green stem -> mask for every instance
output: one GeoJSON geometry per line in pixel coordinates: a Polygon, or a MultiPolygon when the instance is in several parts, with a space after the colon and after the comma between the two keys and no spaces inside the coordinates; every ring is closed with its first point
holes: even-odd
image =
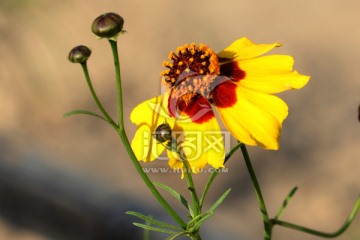
{"type": "Polygon", "coordinates": [[[349,216],[346,220],[344,224],[335,232],[331,233],[322,232],[308,228],[298,225],[283,221],[275,219],[271,220],[273,225],[278,225],[289,228],[299,231],[318,236],[326,238],[334,238],[339,236],[344,232],[345,232],[350,225],[353,221],[360,208],[360,197],[359,197],[353,208],[353,209],[349,216]]]}
{"type": "MultiPolygon", "coordinates": [[[[150,230],[148,229],[144,229],[144,231],[143,240],[150,240],[150,230]]],[[[149,221],[146,221],[145,224],[146,226],[150,226],[151,225],[149,221]]],[[[149,217],[151,217],[150,215],[149,217]]]]}
{"type": "Polygon", "coordinates": [[[192,197],[194,212],[194,218],[201,214],[201,210],[198,197],[194,183],[192,178],[191,171],[188,161],[184,158],[184,154],[179,150],[177,150],[177,152],[181,159],[183,163],[185,170],[185,177],[187,182],[188,188],[189,192],[190,191],[192,197]]]}
{"type": "Polygon", "coordinates": [[[116,129],[118,128],[118,126],[104,108],[101,103],[93,87],[89,74],[86,62],[81,64],[86,80],[92,96],[97,105],[104,116],[112,126],[116,129]]]}
{"type": "Polygon", "coordinates": [[[123,106],[122,89],[121,82],[122,84],[120,70],[120,66],[118,52],[117,45],[117,41],[111,40],[109,40],[110,45],[111,45],[114,61],[116,78],[117,94],[117,101],[118,123],[119,127],[122,128],[124,127],[123,106]]]}
{"type": "Polygon", "coordinates": [[[264,200],[262,195],[260,186],[259,184],[254,170],[248,153],[245,145],[243,143],[240,147],[250,176],[254,187],[258,202],[261,211],[264,227],[264,240],[271,240],[272,232],[272,225],[269,218],[264,200]]]}
{"type": "Polygon", "coordinates": [[[174,210],[162,196],[144,171],[141,165],[137,159],[131,147],[131,145],[127,137],[125,130],[123,116],[123,106],[122,93],[121,80],[119,60],[117,46],[117,41],[109,40],[112,49],[115,67],[116,78],[117,86],[118,113],[118,126],[117,131],[123,143],[124,147],[128,154],[135,168],[143,180],[154,196],[158,201],[172,217],[182,228],[186,229],[186,223],[174,210]]]}
{"type": "Polygon", "coordinates": [[[193,235],[193,234],[189,236],[191,240],[201,240],[201,236],[198,234],[193,235]]]}
{"type": "MultiPolygon", "coordinates": [[[[205,200],[205,198],[209,189],[217,175],[218,175],[218,171],[216,171],[212,173],[207,182],[203,191],[202,195],[200,199],[200,211],[202,208],[203,204],[205,200]]],[[[225,166],[225,164],[235,152],[239,149],[242,144],[243,143],[237,143],[230,151],[225,157],[224,164],[225,166]]]]}

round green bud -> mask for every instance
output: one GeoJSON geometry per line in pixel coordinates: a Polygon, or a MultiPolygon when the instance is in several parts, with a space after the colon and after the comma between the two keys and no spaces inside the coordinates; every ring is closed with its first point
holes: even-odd
{"type": "Polygon", "coordinates": [[[84,63],[87,61],[91,54],[91,50],[88,47],[81,45],[78,46],[73,48],[70,52],[68,56],[69,61],[73,62],[74,63],[84,63]]]}
{"type": "Polygon", "coordinates": [[[169,124],[165,123],[160,125],[156,128],[154,135],[153,133],[153,137],[157,140],[158,143],[164,143],[170,140],[171,140],[171,134],[172,132],[170,127],[169,124]]]}
{"type": "Polygon", "coordinates": [[[99,37],[104,38],[112,38],[119,34],[123,28],[124,20],[122,17],[115,13],[109,12],[111,13],[106,13],[101,15],[94,20],[91,28],[93,33],[99,37]]]}

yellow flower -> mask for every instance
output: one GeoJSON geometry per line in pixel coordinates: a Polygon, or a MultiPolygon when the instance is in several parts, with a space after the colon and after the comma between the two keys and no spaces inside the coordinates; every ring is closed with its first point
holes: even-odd
{"type": "Polygon", "coordinates": [[[248,145],[258,145],[267,149],[275,150],[279,148],[279,141],[282,124],[288,113],[288,106],[280,99],[272,94],[291,89],[299,89],[306,85],[310,77],[302,75],[293,70],[293,57],[285,55],[275,55],[261,56],[276,47],[280,47],[280,43],[266,44],[255,44],[246,38],[242,38],[237,40],[218,54],[214,53],[210,48],[203,44],[187,44],[177,48],[176,52],[170,52],[168,60],[162,64],[169,69],[162,72],[162,82],[166,89],[166,93],[144,102],[137,106],[131,114],[131,121],[137,125],[138,129],[132,142],[132,146],[139,160],[151,161],[157,158],[167,148],[170,167],[183,169],[182,162],[173,149],[174,144],[186,158],[193,172],[198,173],[207,163],[216,168],[222,167],[224,159],[224,141],[217,121],[212,106],[217,110],[225,126],[236,139],[248,145]],[[166,122],[172,131],[172,136],[169,141],[161,143],[153,137],[158,127],[166,122]]]}

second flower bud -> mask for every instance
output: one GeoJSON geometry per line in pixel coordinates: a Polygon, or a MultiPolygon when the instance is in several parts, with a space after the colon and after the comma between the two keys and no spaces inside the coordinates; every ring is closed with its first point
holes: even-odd
{"type": "Polygon", "coordinates": [[[109,12],[111,13],[106,13],[101,15],[94,20],[92,24],[92,32],[96,35],[101,38],[116,38],[118,34],[122,31],[124,22],[124,20],[122,17],[115,13],[109,12]]]}

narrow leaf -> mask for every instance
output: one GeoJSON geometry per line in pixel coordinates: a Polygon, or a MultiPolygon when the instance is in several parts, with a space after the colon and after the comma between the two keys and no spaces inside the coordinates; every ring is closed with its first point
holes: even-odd
{"type": "Polygon", "coordinates": [[[159,227],[171,229],[182,231],[183,229],[181,228],[167,223],[153,219],[153,218],[142,214],[137,212],[131,211],[127,211],[126,214],[134,216],[144,220],[148,223],[159,226],[159,227]]]}
{"type": "Polygon", "coordinates": [[[335,232],[330,233],[324,232],[319,231],[305,227],[287,222],[276,219],[272,219],[273,224],[274,224],[292,229],[303,232],[313,235],[319,236],[325,238],[334,238],[339,236],[345,232],[353,221],[356,215],[360,209],[360,198],[359,196],[354,206],[352,211],[341,227],[335,232]]]}
{"type": "Polygon", "coordinates": [[[193,226],[198,220],[202,218],[209,213],[207,212],[204,213],[199,215],[195,217],[188,222],[188,227],[191,226],[193,226]]]}
{"type": "MultiPolygon", "coordinates": [[[[202,208],[207,193],[210,188],[210,187],[218,173],[218,171],[214,171],[211,175],[206,184],[201,197],[200,202],[200,207],[202,208]]],[[[227,153],[225,157],[224,164],[228,161],[233,154],[239,149],[242,144],[243,143],[238,142],[230,151],[230,152],[227,153]]]]}
{"type": "Polygon", "coordinates": [[[138,227],[151,231],[153,231],[169,234],[177,234],[178,232],[173,231],[166,229],[159,228],[146,225],[147,224],[138,223],[134,222],[133,224],[138,227]]]}
{"type": "Polygon", "coordinates": [[[180,232],[172,235],[165,239],[168,240],[173,240],[180,236],[181,236],[186,234],[185,230],[184,232],[180,232]]]}
{"type": "Polygon", "coordinates": [[[188,222],[188,231],[191,232],[195,229],[195,226],[198,226],[199,221],[200,223],[200,225],[211,216],[213,215],[213,212],[208,211],[204,213],[199,215],[191,220],[191,221],[188,222]]]}
{"type": "Polygon", "coordinates": [[[199,220],[196,222],[195,223],[191,228],[189,231],[190,232],[197,231],[205,221],[211,217],[214,213],[215,212],[211,212],[209,211],[204,214],[201,215],[203,215],[200,220],[199,220]]]}
{"type": "Polygon", "coordinates": [[[289,193],[283,202],[281,207],[278,212],[274,218],[274,219],[278,219],[280,217],[287,206],[289,202],[292,198],[296,192],[298,188],[299,187],[294,187],[289,193]]]}
{"type": "Polygon", "coordinates": [[[221,197],[214,203],[212,207],[210,207],[208,211],[210,212],[214,212],[218,206],[222,203],[229,193],[230,193],[231,189],[228,189],[227,191],[223,193],[221,197]]]}
{"type": "Polygon", "coordinates": [[[193,211],[187,200],[179,193],[177,191],[166,185],[158,182],[154,182],[154,185],[159,187],[167,191],[179,201],[182,203],[189,212],[192,218],[194,216],[193,211]]]}
{"type": "Polygon", "coordinates": [[[82,114],[94,116],[103,120],[107,122],[110,122],[107,119],[100,115],[96,113],[86,110],[77,109],[79,110],[74,110],[66,113],[62,116],[64,117],[68,117],[70,116],[82,114]]]}

